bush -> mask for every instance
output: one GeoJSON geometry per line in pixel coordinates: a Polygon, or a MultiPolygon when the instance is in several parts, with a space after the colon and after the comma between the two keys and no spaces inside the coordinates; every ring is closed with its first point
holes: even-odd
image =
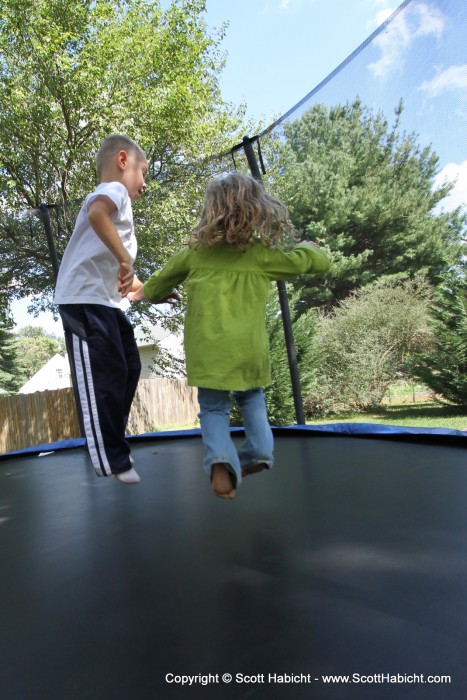
{"type": "Polygon", "coordinates": [[[311,387],[306,396],[305,405],[307,412],[314,415],[332,412],[338,408],[347,407],[362,411],[371,410],[379,406],[391,382],[403,368],[410,354],[428,347],[431,335],[428,326],[429,285],[423,280],[411,281],[392,281],[379,281],[358,290],[345,299],[328,315],[320,313],[317,320],[317,329],[309,355],[312,359],[308,374],[308,383],[311,387]]]}

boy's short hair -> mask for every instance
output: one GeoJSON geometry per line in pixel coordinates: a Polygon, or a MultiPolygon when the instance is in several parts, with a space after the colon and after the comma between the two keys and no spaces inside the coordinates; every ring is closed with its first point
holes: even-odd
{"type": "Polygon", "coordinates": [[[127,136],[120,134],[112,134],[104,139],[100,147],[96,157],[96,168],[99,179],[101,177],[102,171],[108,161],[118,154],[122,150],[136,153],[142,160],[146,160],[146,155],[137,143],[127,136]]]}

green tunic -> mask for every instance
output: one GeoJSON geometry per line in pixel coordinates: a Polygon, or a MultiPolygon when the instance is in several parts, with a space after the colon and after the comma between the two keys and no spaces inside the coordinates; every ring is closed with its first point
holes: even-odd
{"type": "Polygon", "coordinates": [[[322,273],[329,269],[329,259],[321,248],[299,243],[290,253],[257,243],[245,252],[236,252],[225,246],[195,250],[187,248],[172,257],[163,269],[153,274],[143,286],[145,299],[156,301],[166,296],[184,280],[187,297],[187,309],[184,332],[184,343],[188,385],[214,389],[241,390],[267,385],[270,381],[269,349],[265,323],[266,301],[271,281],[307,273],[322,273]]]}

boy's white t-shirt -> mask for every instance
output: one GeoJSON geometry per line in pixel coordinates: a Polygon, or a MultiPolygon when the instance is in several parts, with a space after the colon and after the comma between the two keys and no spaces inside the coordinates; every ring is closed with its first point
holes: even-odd
{"type": "Polygon", "coordinates": [[[131,200],[124,185],[118,182],[100,183],[95,190],[86,197],[77,218],[73,233],[68,243],[61,262],[55,292],[54,300],[56,304],[97,304],[121,308],[128,305],[127,300],[123,300],[118,290],[117,276],[119,265],[118,261],[100,239],[89,222],[88,210],[91,203],[97,196],[106,196],[115,204],[116,208],[111,217],[123,244],[133,261],[137,252],[137,243],[134,230],[131,200]]]}

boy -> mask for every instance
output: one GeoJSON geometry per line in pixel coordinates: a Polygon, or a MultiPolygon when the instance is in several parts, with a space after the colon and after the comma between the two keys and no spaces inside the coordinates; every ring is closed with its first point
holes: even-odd
{"type": "Polygon", "coordinates": [[[115,134],[106,138],[98,151],[96,165],[100,184],[85,199],[76,221],[75,227],[62,259],[55,291],[55,301],[58,305],[64,328],[68,353],[80,406],[81,420],[91,461],[98,476],[114,476],[122,482],[130,484],[138,483],[140,478],[133,466],[129,445],[125,439],[125,429],[140,373],[141,363],[132,327],[121,308],[123,298],[139,283],[134,274],[133,264],[138,248],[133,226],[132,203],[141,197],[146,187],[145,179],[148,168],[147,156],[136,143],[126,136],[115,134]]]}

